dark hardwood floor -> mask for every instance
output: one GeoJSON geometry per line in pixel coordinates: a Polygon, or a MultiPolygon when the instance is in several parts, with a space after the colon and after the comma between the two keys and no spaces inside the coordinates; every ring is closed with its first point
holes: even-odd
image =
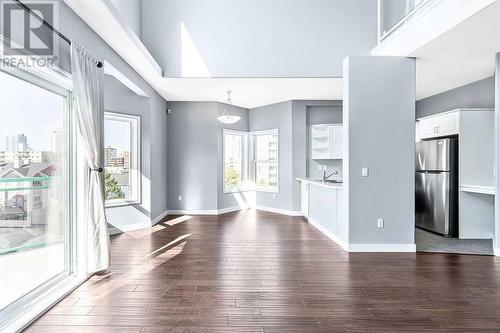
{"type": "Polygon", "coordinates": [[[143,332],[236,332],[421,332],[425,331],[448,332],[500,332],[500,259],[494,257],[435,254],[348,254],[302,219],[249,210],[217,216],[207,216],[170,218],[150,229],[112,237],[112,266],[108,275],[93,277],[32,325],[28,332],[143,332]]]}

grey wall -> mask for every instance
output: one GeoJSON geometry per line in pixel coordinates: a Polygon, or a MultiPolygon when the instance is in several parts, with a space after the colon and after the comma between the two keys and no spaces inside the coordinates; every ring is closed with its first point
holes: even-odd
{"type": "Polygon", "coordinates": [[[223,169],[222,158],[223,128],[245,131],[248,131],[248,110],[236,107],[232,107],[232,113],[240,115],[242,120],[231,126],[221,124],[216,118],[223,112],[223,104],[215,102],[168,102],[172,113],[168,115],[168,127],[167,134],[169,166],[167,173],[169,187],[168,192],[168,206],[170,210],[208,210],[212,211],[220,209],[235,207],[237,203],[233,194],[223,194],[223,169]],[[178,200],[179,195],[183,195],[183,201],[178,200]]]}
{"type": "MultiPolygon", "coordinates": [[[[166,132],[167,124],[165,115],[166,101],[145,81],[118,55],[77,15],[61,0],[58,0],[59,8],[59,30],[66,36],[76,41],[84,47],[97,58],[101,60],[106,60],[144,91],[149,97],[149,108],[146,112],[150,115],[152,123],[150,136],[154,138],[150,143],[150,150],[151,154],[157,154],[157,152],[163,152],[154,156],[154,164],[151,168],[150,180],[152,184],[151,191],[151,208],[149,212],[143,212],[150,215],[151,219],[155,218],[162,212],[166,211],[168,205],[165,199],[167,186],[166,177],[161,176],[159,170],[167,170],[167,165],[166,152],[167,146],[165,140],[165,135],[161,136],[157,134],[166,132]]],[[[60,56],[61,59],[66,59],[61,66],[66,69],[69,69],[68,62],[69,56],[68,47],[65,43],[61,43],[60,56]]]]}
{"type": "Polygon", "coordinates": [[[338,106],[330,105],[323,106],[308,106],[309,120],[309,125],[326,124],[338,123],[342,123],[342,105],[338,106]]]}
{"type": "Polygon", "coordinates": [[[119,12],[123,18],[130,26],[140,39],[142,32],[142,0],[111,0],[111,1],[119,12]]]}
{"type": "Polygon", "coordinates": [[[106,212],[108,223],[119,230],[124,229],[131,225],[135,225],[142,224],[146,226],[150,223],[151,201],[151,186],[150,182],[151,176],[151,156],[150,152],[151,130],[150,103],[149,98],[138,96],[113,77],[109,76],[104,76],[104,110],[107,111],[130,115],[140,116],[141,120],[141,129],[140,127],[141,139],[140,151],[142,180],[141,183],[141,204],[106,208],[106,212]]]}
{"type": "Polygon", "coordinates": [[[256,206],[270,207],[290,211],[294,210],[294,188],[297,182],[294,180],[293,165],[293,153],[292,102],[288,101],[251,109],[249,112],[249,131],[265,130],[278,128],[279,132],[279,193],[256,192],[256,206]]]}
{"type": "Polygon", "coordinates": [[[217,166],[217,134],[218,127],[215,121],[218,111],[216,102],[168,102],[172,113],[168,115],[167,140],[170,165],[166,170],[168,179],[168,206],[170,210],[212,210],[217,209],[217,179],[214,175],[218,175],[217,166]],[[177,200],[179,195],[183,196],[182,201],[177,200]]]}
{"type": "Polygon", "coordinates": [[[343,117],[347,140],[343,145],[349,149],[344,152],[344,186],[348,194],[349,240],[351,244],[414,244],[414,164],[415,116],[415,59],[395,57],[349,57],[344,62],[344,102],[343,117]],[[385,218],[385,228],[377,228],[377,218],[385,218]],[[364,166],[369,168],[369,177],[361,177],[361,170],[364,166]]]}
{"type": "Polygon", "coordinates": [[[495,84],[494,77],[489,78],[474,82],[464,86],[456,88],[440,94],[417,101],[416,106],[416,112],[417,118],[439,113],[457,108],[493,108],[495,104],[495,84]]]}
{"type": "Polygon", "coordinates": [[[142,38],[145,45],[162,67],[168,77],[181,77],[183,62],[182,46],[193,45],[210,76],[215,77],[323,77],[327,76],[340,77],[342,73],[342,59],[348,55],[368,55],[371,48],[376,45],[377,25],[377,0],[239,0],[234,2],[227,0],[143,0],[142,9],[143,16],[142,29],[142,38]],[[183,40],[181,30],[182,24],[190,37],[183,40]]]}

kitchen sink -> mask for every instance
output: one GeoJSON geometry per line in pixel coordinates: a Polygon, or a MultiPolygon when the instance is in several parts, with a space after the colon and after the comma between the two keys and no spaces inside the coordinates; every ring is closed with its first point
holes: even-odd
{"type": "MultiPolygon", "coordinates": [[[[344,182],[341,180],[326,180],[323,182],[327,183],[337,184],[341,184],[344,182]]],[[[324,181],[322,179],[317,179],[316,181],[322,182],[324,181]]]]}

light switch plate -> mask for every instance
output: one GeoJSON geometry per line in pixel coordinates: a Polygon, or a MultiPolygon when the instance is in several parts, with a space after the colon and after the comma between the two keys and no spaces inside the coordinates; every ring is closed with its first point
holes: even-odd
{"type": "Polygon", "coordinates": [[[363,168],[362,169],[362,173],[361,171],[362,177],[368,177],[369,175],[369,169],[365,167],[363,168]]]}
{"type": "Polygon", "coordinates": [[[182,195],[179,195],[178,197],[178,201],[182,201],[183,199],[182,195]]]}
{"type": "Polygon", "coordinates": [[[378,218],[377,221],[377,227],[379,228],[383,228],[384,226],[384,219],[382,218],[378,218]]]}

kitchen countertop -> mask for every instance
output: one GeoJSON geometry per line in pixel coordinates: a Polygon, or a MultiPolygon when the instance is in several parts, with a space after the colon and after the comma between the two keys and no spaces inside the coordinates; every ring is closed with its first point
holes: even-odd
{"type": "Polygon", "coordinates": [[[332,183],[324,182],[308,178],[296,178],[298,181],[305,182],[315,185],[323,187],[338,189],[342,189],[343,187],[343,183],[332,183]]]}

